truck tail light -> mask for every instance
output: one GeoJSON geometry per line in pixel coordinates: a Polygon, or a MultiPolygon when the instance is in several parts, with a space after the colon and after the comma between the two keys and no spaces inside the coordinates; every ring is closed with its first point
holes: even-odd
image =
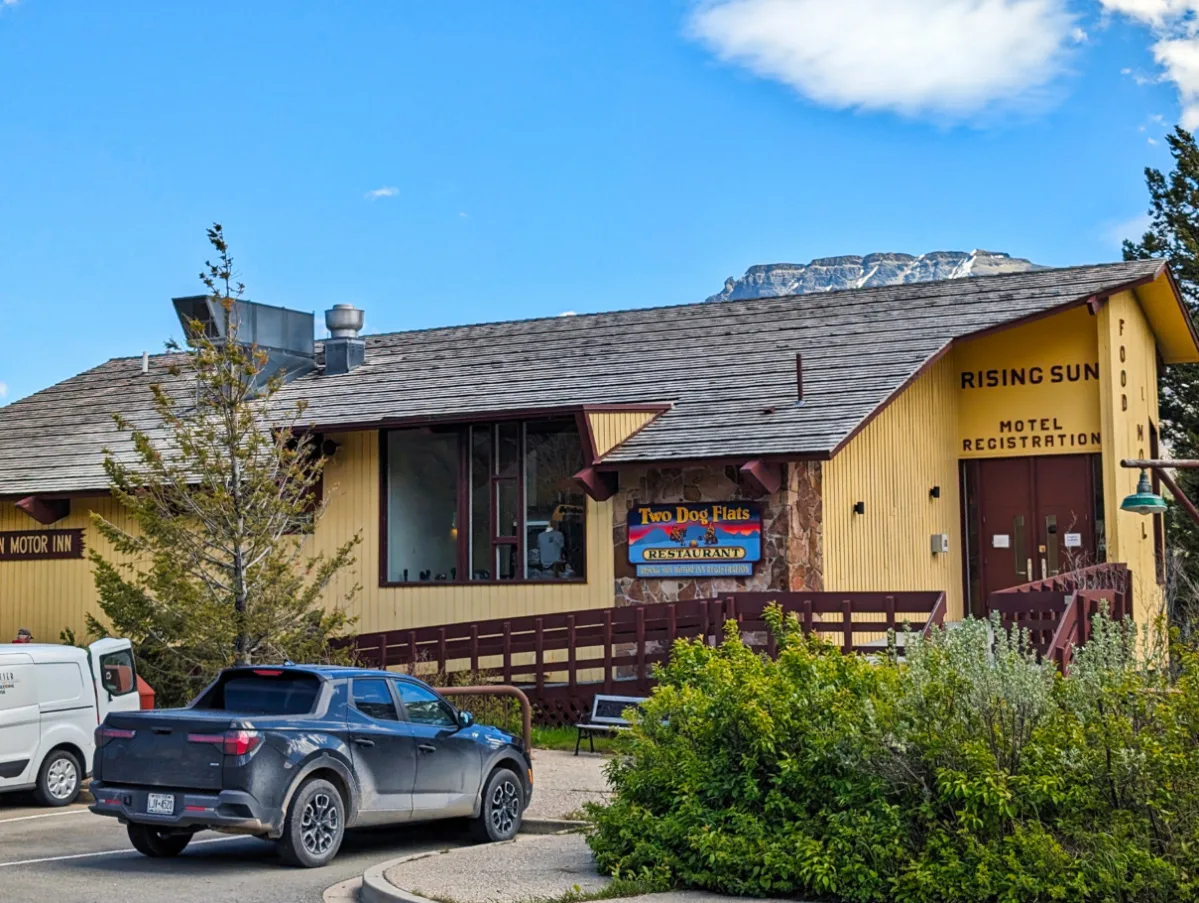
{"type": "Polygon", "coordinates": [[[108,742],[112,740],[123,739],[132,739],[136,733],[134,730],[114,728],[103,725],[98,726],[95,732],[95,744],[97,748],[102,747],[108,742]]]}
{"type": "Polygon", "coordinates": [[[238,756],[245,756],[259,747],[263,741],[263,735],[257,731],[231,730],[224,733],[223,744],[223,751],[225,755],[238,756]]]}
{"type": "Polygon", "coordinates": [[[220,734],[188,733],[187,738],[188,742],[197,743],[213,744],[221,747],[224,754],[232,756],[244,756],[255,750],[263,741],[263,735],[257,731],[237,730],[230,730],[220,734]]]}

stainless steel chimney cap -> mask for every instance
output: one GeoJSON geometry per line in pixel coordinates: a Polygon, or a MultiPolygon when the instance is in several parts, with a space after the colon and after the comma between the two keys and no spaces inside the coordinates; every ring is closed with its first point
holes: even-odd
{"type": "Polygon", "coordinates": [[[364,311],[356,308],[351,304],[335,304],[332,309],[325,311],[325,322],[332,338],[357,338],[364,322],[364,311]]]}

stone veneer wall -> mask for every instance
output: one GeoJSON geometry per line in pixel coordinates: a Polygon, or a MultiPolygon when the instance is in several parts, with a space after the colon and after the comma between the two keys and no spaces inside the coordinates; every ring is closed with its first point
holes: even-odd
{"type": "Polygon", "coordinates": [[[619,605],[711,598],[727,592],[769,590],[821,590],[823,586],[821,487],[821,466],[819,462],[796,462],[786,465],[786,477],[778,492],[768,496],[753,492],[740,479],[737,467],[713,465],[676,468],[632,468],[620,471],[618,492],[613,499],[613,522],[615,553],[615,603],[619,605]],[[758,501],[763,519],[762,558],[751,577],[637,579],[634,567],[628,563],[627,516],[630,508],[639,504],[740,500],[758,501]]]}

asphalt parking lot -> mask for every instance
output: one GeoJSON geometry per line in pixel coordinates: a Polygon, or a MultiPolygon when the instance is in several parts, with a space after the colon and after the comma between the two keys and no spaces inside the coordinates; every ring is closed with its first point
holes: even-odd
{"type": "Polygon", "coordinates": [[[112,819],[92,815],[83,804],[57,810],[37,807],[17,796],[0,796],[0,899],[8,903],[220,903],[318,903],[325,888],[360,874],[369,866],[386,859],[465,843],[463,831],[453,824],[350,831],[337,858],[327,868],[311,870],[288,868],[277,859],[272,845],[257,839],[207,833],[198,835],[186,851],[174,860],[150,860],[133,851],[122,826],[112,819]]]}

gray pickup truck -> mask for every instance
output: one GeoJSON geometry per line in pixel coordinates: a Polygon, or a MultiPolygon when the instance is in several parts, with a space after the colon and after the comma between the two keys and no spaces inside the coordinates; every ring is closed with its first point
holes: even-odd
{"type": "Polygon", "coordinates": [[[96,731],[91,811],[126,823],[131,842],[143,854],[154,857],[178,856],[197,832],[206,829],[272,838],[286,863],[307,867],[323,866],[336,855],[347,827],[458,817],[469,818],[480,841],[508,840],[516,834],[533,789],[529,752],[518,738],[492,727],[475,724],[469,713],[460,713],[426,684],[408,676],[357,668],[289,665],[227,669],[186,708],[109,714],[96,731]]]}

